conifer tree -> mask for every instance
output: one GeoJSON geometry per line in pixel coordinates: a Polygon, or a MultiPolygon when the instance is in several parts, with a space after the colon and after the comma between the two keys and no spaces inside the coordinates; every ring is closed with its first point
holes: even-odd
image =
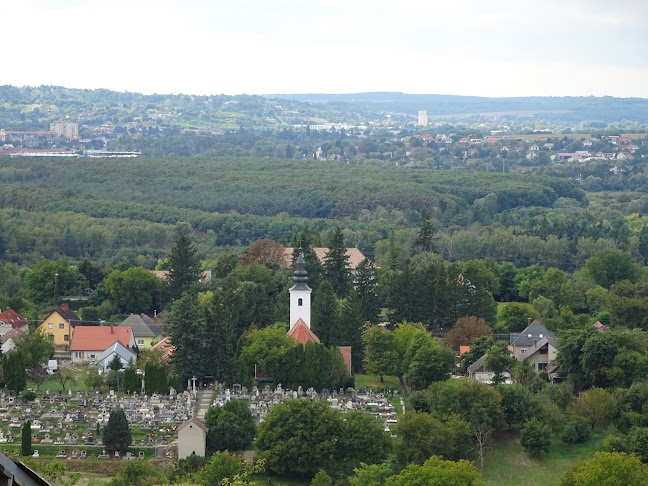
{"type": "Polygon", "coordinates": [[[171,250],[169,258],[169,264],[170,268],[168,278],[172,298],[177,299],[194,283],[200,280],[202,274],[200,261],[195,246],[186,234],[177,239],[171,250]]]}
{"type": "Polygon", "coordinates": [[[136,391],[138,387],[136,370],[133,362],[131,361],[128,366],[125,370],[123,374],[123,391],[126,393],[132,393],[136,391]]]}
{"type": "Polygon", "coordinates": [[[319,338],[321,343],[328,347],[331,343],[331,337],[332,327],[336,326],[338,311],[338,303],[332,285],[327,281],[323,281],[320,286],[312,307],[311,329],[319,338]]]}
{"type": "Polygon", "coordinates": [[[104,446],[109,453],[112,454],[116,451],[119,451],[121,455],[126,453],[132,441],[131,431],[125,414],[122,408],[118,408],[111,411],[108,423],[104,429],[103,434],[103,442],[104,446]]]}
{"type": "Polygon", "coordinates": [[[331,283],[336,294],[340,298],[345,297],[349,291],[350,287],[351,279],[348,267],[348,257],[346,254],[346,248],[344,244],[344,238],[340,227],[336,228],[331,236],[329,244],[329,250],[324,260],[323,267],[324,267],[326,279],[331,283]]]}
{"type": "Polygon", "coordinates": [[[438,252],[438,243],[435,237],[436,228],[430,217],[428,211],[424,208],[420,210],[418,227],[419,231],[415,244],[419,251],[428,252],[438,252]]]}
{"type": "Polygon", "coordinates": [[[358,266],[356,270],[355,281],[355,288],[362,314],[365,320],[373,323],[377,322],[380,308],[377,285],[375,266],[371,261],[365,258],[358,266]]]}
{"type": "Polygon", "coordinates": [[[332,329],[331,336],[331,346],[351,346],[352,352],[352,371],[359,371],[362,367],[364,352],[364,342],[362,337],[366,321],[364,317],[360,303],[354,292],[351,292],[348,298],[341,302],[336,321],[336,326],[332,329]]]}
{"type": "Polygon", "coordinates": [[[15,351],[3,356],[3,369],[5,382],[8,389],[16,393],[19,393],[26,388],[26,375],[24,361],[20,353],[15,351]]]}
{"type": "Polygon", "coordinates": [[[31,431],[31,420],[26,420],[23,425],[21,437],[21,455],[26,456],[32,456],[31,431]]]}
{"type": "Polygon", "coordinates": [[[172,343],[176,348],[173,354],[173,361],[176,372],[185,380],[194,376],[201,378],[207,374],[208,354],[206,345],[208,337],[204,320],[199,311],[199,305],[197,297],[186,292],[174,305],[167,318],[166,328],[172,343]]]}

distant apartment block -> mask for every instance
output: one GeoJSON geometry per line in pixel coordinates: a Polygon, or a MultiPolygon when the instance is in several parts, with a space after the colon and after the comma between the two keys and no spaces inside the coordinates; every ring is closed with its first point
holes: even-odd
{"type": "Polygon", "coordinates": [[[428,124],[427,111],[425,110],[420,110],[418,114],[418,125],[425,126],[429,125],[428,124]]]}
{"type": "Polygon", "coordinates": [[[61,137],[68,138],[78,138],[78,124],[76,123],[65,121],[55,121],[50,124],[50,131],[56,133],[56,135],[61,137]]]}

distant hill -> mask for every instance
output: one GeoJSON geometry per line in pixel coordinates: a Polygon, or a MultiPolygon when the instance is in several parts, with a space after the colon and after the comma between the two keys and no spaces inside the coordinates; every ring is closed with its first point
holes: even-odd
{"type": "Polygon", "coordinates": [[[610,123],[625,120],[648,123],[648,99],[640,98],[590,97],[517,97],[497,98],[428,94],[408,94],[397,92],[370,92],[365,93],[331,94],[270,94],[265,97],[294,100],[303,103],[318,104],[327,104],[328,108],[347,109],[363,112],[387,112],[417,114],[419,110],[427,110],[429,118],[459,118],[477,114],[506,115],[575,123],[586,120],[600,120],[610,123]]]}

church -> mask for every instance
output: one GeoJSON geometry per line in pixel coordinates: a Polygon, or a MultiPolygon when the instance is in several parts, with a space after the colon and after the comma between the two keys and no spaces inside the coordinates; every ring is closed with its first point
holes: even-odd
{"type": "MultiPolygon", "coordinates": [[[[303,345],[309,342],[320,342],[319,338],[315,335],[311,329],[311,296],[312,290],[308,285],[308,279],[303,252],[300,252],[298,257],[295,263],[295,267],[292,279],[295,284],[289,289],[290,297],[290,328],[287,334],[303,345]]],[[[351,375],[351,346],[338,346],[348,371],[351,375]]]]}

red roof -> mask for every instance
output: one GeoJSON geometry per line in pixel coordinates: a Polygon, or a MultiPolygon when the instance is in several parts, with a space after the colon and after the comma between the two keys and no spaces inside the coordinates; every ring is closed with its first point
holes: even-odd
{"type": "Polygon", "coordinates": [[[152,350],[161,350],[162,354],[161,359],[166,361],[173,353],[176,348],[172,345],[170,337],[167,336],[159,342],[151,347],[152,350]]]}
{"type": "Polygon", "coordinates": [[[8,341],[13,338],[15,338],[23,334],[21,330],[14,328],[5,333],[1,338],[2,345],[3,344],[4,344],[8,341]]]}
{"type": "Polygon", "coordinates": [[[462,345],[460,345],[459,352],[460,357],[463,354],[470,351],[470,346],[462,345]]]}
{"type": "Polygon", "coordinates": [[[98,326],[76,326],[73,335],[70,351],[103,351],[119,340],[124,346],[129,347],[132,334],[132,327],[98,326]]]}
{"type": "Polygon", "coordinates": [[[15,311],[13,309],[7,308],[5,311],[0,313],[0,321],[8,325],[11,325],[13,329],[16,329],[24,326],[28,324],[27,319],[21,316],[15,311]]]}
{"type": "Polygon", "coordinates": [[[315,335],[301,318],[295,323],[292,329],[287,334],[303,345],[310,341],[318,343],[320,342],[319,338],[315,335]]]}

